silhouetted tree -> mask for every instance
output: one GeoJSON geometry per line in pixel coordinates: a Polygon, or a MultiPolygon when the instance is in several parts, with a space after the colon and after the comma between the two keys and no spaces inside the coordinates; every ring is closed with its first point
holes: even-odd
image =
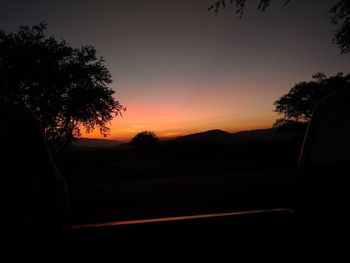
{"type": "MultiPolygon", "coordinates": [[[[8,89],[8,99],[14,103],[26,105],[40,120],[49,142],[54,150],[59,150],[80,135],[81,128],[85,128],[87,133],[98,127],[102,135],[106,136],[110,130],[108,124],[114,115],[120,114],[123,107],[113,97],[114,91],[108,86],[112,83],[111,74],[105,66],[103,58],[97,56],[97,50],[91,46],[83,46],[79,48],[73,48],[63,40],[58,40],[52,36],[46,37],[46,24],[42,23],[32,27],[23,26],[15,33],[6,33],[0,30],[0,68],[5,76],[8,89]]],[[[22,130],[25,134],[25,126],[22,130]]]]}
{"type": "MultiPolygon", "coordinates": [[[[333,42],[338,45],[342,53],[348,53],[350,50],[350,0],[338,0],[337,3],[332,6],[329,11],[331,23],[339,27],[334,33],[333,42]]],[[[208,10],[213,10],[217,14],[221,8],[225,8],[229,5],[235,7],[235,12],[239,18],[242,18],[245,6],[247,0],[217,0],[213,4],[209,6],[208,10]]],[[[265,11],[272,1],[273,0],[259,0],[258,5],[258,10],[265,11]]],[[[279,0],[286,5],[291,1],[289,0],[279,0]]]]}
{"type": "Polygon", "coordinates": [[[154,132],[150,131],[144,131],[139,133],[132,139],[132,140],[130,144],[132,145],[142,152],[150,152],[158,150],[160,146],[160,143],[158,138],[154,132]]]}
{"type": "Polygon", "coordinates": [[[284,115],[283,118],[277,120],[273,126],[288,130],[304,128],[310,120],[314,109],[317,103],[326,96],[337,90],[345,88],[350,88],[350,74],[344,76],[342,72],[334,76],[328,77],[323,73],[318,73],[313,76],[313,80],[308,82],[301,82],[296,84],[288,93],[284,95],[274,103],[276,112],[284,115]]]}
{"type": "Polygon", "coordinates": [[[342,53],[348,53],[350,50],[350,1],[348,0],[341,0],[331,8],[330,12],[331,16],[331,20],[333,24],[338,25],[339,28],[335,31],[335,35],[333,39],[333,40],[340,48],[342,53]]]}
{"type": "MultiPolygon", "coordinates": [[[[214,4],[210,5],[208,9],[209,11],[212,10],[217,14],[221,8],[225,8],[228,6],[234,6],[235,8],[235,13],[239,15],[237,17],[242,18],[245,6],[247,0],[216,0],[214,4]]],[[[266,9],[269,5],[272,0],[259,0],[257,8],[259,9],[257,10],[265,11],[266,9]]],[[[286,6],[290,0],[283,0],[286,6]]]]}

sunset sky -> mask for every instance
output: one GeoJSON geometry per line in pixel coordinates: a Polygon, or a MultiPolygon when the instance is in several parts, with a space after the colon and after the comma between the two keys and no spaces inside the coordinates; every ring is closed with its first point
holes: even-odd
{"type": "MultiPolygon", "coordinates": [[[[336,1],[330,0],[292,0],[287,7],[283,7],[283,1],[277,1],[265,12],[256,11],[257,1],[249,0],[242,20],[238,20],[230,9],[225,10],[216,16],[207,10],[212,0],[114,0],[85,1],[1,0],[0,17],[0,28],[8,32],[15,31],[21,25],[34,25],[46,20],[49,32],[59,38],[64,38],[73,46],[88,44],[95,46],[106,60],[106,64],[112,75],[114,81],[112,85],[116,92],[116,98],[128,109],[123,115],[112,120],[110,139],[128,140],[138,132],[145,130],[155,131],[159,137],[170,137],[213,129],[220,129],[232,132],[242,130],[271,127],[278,115],[273,112],[273,102],[288,91],[297,82],[311,79],[312,73],[321,72],[331,75],[341,71],[348,73],[350,69],[349,54],[341,56],[337,46],[332,43],[332,34],[335,29],[328,21],[328,8],[336,1]]],[[[83,136],[96,138],[100,137],[97,131],[83,136]]]]}

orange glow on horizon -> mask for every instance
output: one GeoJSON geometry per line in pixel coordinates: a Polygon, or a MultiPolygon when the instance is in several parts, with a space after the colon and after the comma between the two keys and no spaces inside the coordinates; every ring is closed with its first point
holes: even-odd
{"type": "MultiPolygon", "coordinates": [[[[92,138],[112,140],[116,140],[126,142],[130,141],[137,133],[144,131],[154,131],[158,137],[162,139],[168,139],[195,133],[216,129],[220,129],[231,133],[248,130],[271,128],[277,117],[272,114],[265,116],[250,116],[246,118],[243,116],[217,115],[219,116],[210,115],[207,117],[197,114],[203,118],[197,118],[193,116],[194,120],[192,122],[189,116],[185,119],[181,119],[181,116],[176,117],[176,114],[169,114],[169,117],[166,113],[161,119],[156,113],[148,122],[140,120],[142,117],[130,116],[119,117],[114,118],[110,125],[111,131],[109,135],[105,137],[101,135],[98,129],[96,129],[90,133],[86,133],[82,132],[82,137],[87,138],[92,138]]],[[[133,111],[128,114],[133,115],[133,111]]]]}
{"type": "Polygon", "coordinates": [[[99,131],[95,130],[90,133],[84,133],[83,131],[81,138],[97,139],[114,140],[125,142],[128,142],[138,133],[146,130],[155,132],[157,136],[161,139],[170,139],[195,133],[204,132],[210,130],[219,129],[227,132],[232,133],[243,131],[261,129],[267,129],[272,127],[272,123],[271,125],[265,125],[257,126],[253,125],[249,126],[236,127],[232,129],[226,128],[211,127],[200,129],[189,130],[181,132],[163,132],[156,129],[142,129],[123,133],[116,131],[114,134],[113,132],[105,137],[100,134],[99,131]]]}
{"type": "Polygon", "coordinates": [[[189,84],[177,84],[183,89],[180,93],[179,89],[175,85],[164,88],[162,85],[147,88],[143,87],[143,90],[148,90],[148,93],[141,93],[125,92],[117,96],[122,103],[127,106],[127,111],[123,112],[123,116],[118,116],[113,119],[110,126],[111,130],[110,135],[105,138],[100,134],[98,128],[89,134],[82,131],[82,137],[87,138],[99,138],[122,141],[126,142],[131,140],[136,134],[142,131],[154,131],[159,138],[172,138],[198,132],[203,132],[208,130],[219,129],[232,133],[237,131],[271,128],[277,117],[277,114],[273,112],[273,107],[272,103],[266,103],[261,98],[272,96],[261,89],[255,95],[250,89],[243,90],[238,87],[233,87],[229,84],[220,84],[220,93],[214,85],[219,85],[210,83],[206,86],[201,84],[200,88],[194,88],[189,84]]]}

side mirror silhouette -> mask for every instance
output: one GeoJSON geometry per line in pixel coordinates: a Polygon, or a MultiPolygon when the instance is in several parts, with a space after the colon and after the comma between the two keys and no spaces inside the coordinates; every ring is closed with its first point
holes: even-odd
{"type": "Polygon", "coordinates": [[[350,200],[350,138],[350,89],[342,89],[328,96],[319,103],[315,110],[306,135],[301,155],[299,164],[305,204],[305,210],[309,210],[312,214],[319,215],[323,217],[334,217],[338,216],[347,217],[349,213],[348,205],[350,200]]]}
{"type": "Polygon", "coordinates": [[[67,188],[64,180],[58,171],[54,163],[47,143],[39,121],[30,111],[23,106],[0,100],[0,130],[1,152],[0,170],[1,176],[0,192],[1,198],[0,202],[2,211],[1,221],[12,227],[16,230],[22,228],[27,229],[31,228],[36,230],[45,229],[52,229],[62,224],[63,217],[69,208],[69,198],[67,188]]]}

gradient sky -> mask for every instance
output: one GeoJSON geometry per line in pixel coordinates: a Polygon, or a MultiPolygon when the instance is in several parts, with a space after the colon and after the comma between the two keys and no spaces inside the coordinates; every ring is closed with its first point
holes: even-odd
{"type": "MultiPolygon", "coordinates": [[[[328,10],[335,0],[292,0],[288,6],[284,9],[282,1],[278,1],[265,12],[256,11],[256,0],[249,0],[242,20],[238,20],[230,9],[225,10],[216,16],[206,10],[212,0],[86,0],[82,1],[0,0],[0,28],[7,32],[14,31],[21,25],[33,25],[45,20],[48,24],[48,33],[65,39],[73,46],[88,44],[95,46],[106,60],[106,64],[113,77],[116,97],[127,109],[123,118],[117,117],[111,122],[111,139],[128,140],[138,132],[145,130],[152,130],[162,137],[169,137],[212,129],[221,129],[232,132],[241,130],[271,127],[278,115],[273,112],[273,102],[288,91],[297,82],[311,79],[312,73],[321,72],[331,75],[341,71],[348,73],[350,69],[349,54],[341,56],[337,46],[332,44],[332,34],[335,28],[328,21],[328,10]]],[[[97,131],[84,137],[100,137],[97,131]]]]}

